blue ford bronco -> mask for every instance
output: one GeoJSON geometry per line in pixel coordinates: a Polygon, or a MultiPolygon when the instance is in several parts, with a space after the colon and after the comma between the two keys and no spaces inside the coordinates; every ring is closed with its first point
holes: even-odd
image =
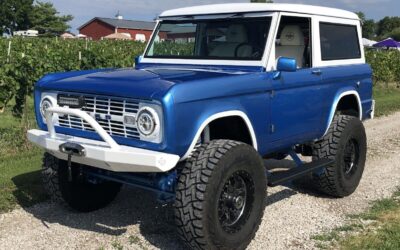
{"type": "Polygon", "coordinates": [[[374,117],[374,103],[372,96],[371,68],[365,62],[359,18],[353,13],[341,10],[314,6],[283,4],[222,4],[169,10],[160,15],[155,30],[143,56],[137,58],[135,68],[95,70],[49,74],[37,82],[34,93],[37,124],[39,128],[28,132],[29,140],[45,149],[42,174],[45,186],[52,198],[82,212],[88,212],[104,207],[115,198],[123,184],[154,191],[160,201],[174,202],[176,223],[180,235],[189,247],[197,249],[244,249],[251,242],[261,222],[265,206],[267,186],[275,186],[300,178],[321,192],[336,197],[352,195],[360,182],[366,159],[366,135],[362,121],[374,117]],[[296,167],[282,171],[266,170],[264,159],[282,159],[290,156],[296,167]],[[304,162],[299,155],[312,156],[312,161],[304,162]]]}

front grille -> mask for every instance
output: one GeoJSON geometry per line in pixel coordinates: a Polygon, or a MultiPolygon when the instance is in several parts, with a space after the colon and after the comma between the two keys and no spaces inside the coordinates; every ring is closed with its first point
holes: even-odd
{"type": "MultiPolygon", "coordinates": [[[[113,136],[119,136],[129,138],[139,139],[140,137],[136,127],[133,125],[128,125],[124,124],[124,115],[136,116],[139,108],[139,101],[135,100],[125,99],[110,98],[102,96],[84,95],[86,106],[80,109],[86,112],[96,119],[97,121],[107,133],[113,136]]],[[[86,131],[94,131],[90,125],[85,121],[78,117],[69,115],[59,115],[58,120],[58,126],[76,129],[86,131]]]]}

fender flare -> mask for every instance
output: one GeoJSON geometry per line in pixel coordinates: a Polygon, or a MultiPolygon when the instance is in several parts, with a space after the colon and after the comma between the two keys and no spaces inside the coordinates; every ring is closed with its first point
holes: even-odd
{"type": "Polygon", "coordinates": [[[322,137],[326,135],[333,120],[335,113],[338,104],[343,97],[351,95],[355,96],[357,100],[359,112],[359,119],[362,120],[363,113],[361,101],[359,94],[356,90],[344,90],[346,91],[338,92],[336,95],[332,104],[328,119],[327,123],[326,128],[322,136],[322,137]]]}
{"type": "Polygon", "coordinates": [[[231,117],[238,117],[242,118],[247,126],[249,132],[252,140],[252,145],[257,151],[258,147],[257,140],[255,132],[251,122],[247,115],[242,111],[238,110],[228,110],[230,111],[225,111],[213,114],[203,121],[201,125],[197,131],[188,149],[185,154],[181,157],[180,161],[182,161],[188,158],[195,147],[197,142],[198,141],[200,137],[202,132],[208,124],[212,123],[211,122],[220,118],[231,117]]]}

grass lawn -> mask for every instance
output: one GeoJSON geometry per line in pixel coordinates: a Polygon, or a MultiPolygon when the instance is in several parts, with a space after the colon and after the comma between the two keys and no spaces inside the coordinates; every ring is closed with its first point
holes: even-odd
{"type": "Polygon", "coordinates": [[[376,111],[375,115],[378,117],[384,115],[388,115],[396,111],[400,110],[400,89],[396,88],[388,88],[376,87],[374,90],[374,94],[373,94],[376,101],[376,111]]]}
{"type": "Polygon", "coordinates": [[[3,212],[11,210],[18,204],[22,206],[29,206],[41,201],[44,201],[47,197],[43,189],[40,176],[40,172],[41,160],[43,152],[39,149],[34,148],[31,150],[22,152],[17,155],[12,155],[0,157],[0,212],[3,212]]]}
{"type": "Polygon", "coordinates": [[[369,249],[392,250],[396,250],[400,249],[400,204],[397,204],[396,207],[388,210],[384,210],[378,215],[377,222],[373,227],[366,229],[357,236],[352,236],[340,242],[340,248],[346,250],[362,250],[369,249]]]}
{"type": "MultiPolygon", "coordinates": [[[[27,128],[36,126],[33,112],[29,114],[29,120],[27,123],[13,117],[9,107],[5,113],[0,114],[0,213],[12,210],[18,204],[22,206],[29,206],[46,199],[46,196],[41,184],[40,173],[41,159],[43,154],[42,150],[28,143],[25,136],[27,128]]],[[[32,110],[33,103],[30,99],[29,105],[29,109],[32,110]]]]}
{"type": "MultiPolygon", "coordinates": [[[[18,204],[22,206],[29,206],[46,199],[46,196],[41,186],[40,173],[41,159],[43,151],[29,144],[26,139],[26,130],[35,126],[35,120],[33,112],[29,113],[27,123],[13,117],[10,111],[11,107],[9,106],[6,112],[0,115],[0,213],[11,210],[18,204]]],[[[400,89],[394,89],[376,88],[374,91],[374,97],[376,100],[376,116],[387,115],[400,109],[400,89]]],[[[33,101],[29,100],[28,110],[33,110],[33,101]]]]}
{"type": "Polygon", "coordinates": [[[353,222],[352,224],[337,228],[328,233],[312,237],[312,238],[321,242],[322,243],[318,246],[325,249],[327,248],[349,250],[365,250],[369,249],[392,250],[396,250],[400,249],[400,191],[398,191],[390,198],[381,200],[374,202],[369,210],[361,214],[350,216],[353,222]],[[370,221],[369,224],[362,223],[362,221],[370,221]]]}

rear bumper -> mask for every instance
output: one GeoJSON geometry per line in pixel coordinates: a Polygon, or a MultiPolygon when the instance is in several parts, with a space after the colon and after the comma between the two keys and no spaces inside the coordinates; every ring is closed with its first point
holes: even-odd
{"type": "Polygon", "coordinates": [[[64,152],[60,152],[60,145],[68,142],[73,144],[77,144],[83,148],[84,154],[71,156],[71,161],[74,162],[91,166],[117,172],[165,172],[173,169],[181,158],[177,155],[164,153],[162,152],[147,150],[128,146],[118,145],[112,137],[99,125],[95,119],[85,112],[80,110],[60,107],[53,107],[46,110],[46,122],[49,132],[35,129],[28,131],[28,139],[32,142],[45,149],[57,158],[67,160],[69,156],[64,152]],[[104,141],[91,140],[84,138],[55,133],[53,114],[66,114],[76,116],[86,121],[99,135],[104,141]]]}
{"type": "Polygon", "coordinates": [[[51,137],[49,132],[34,129],[28,131],[28,140],[43,148],[56,157],[60,159],[67,160],[67,154],[60,152],[59,147],[62,143],[71,142],[81,145],[85,150],[85,156],[72,156],[71,161],[74,162],[91,166],[117,172],[165,172],[170,170],[175,167],[180,158],[178,155],[169,154],[137,148],[120,145],[117,149],[110,148],[107,143],[99,141],[76,137],[60,134],[56,134],[55,138],[51,137]]]}
{"type": "Polygon", "coordinates": [[[372,100],[371,108],[370,117],[372,119],[374,119],[375,115],[375,100],[372,100]]]}

